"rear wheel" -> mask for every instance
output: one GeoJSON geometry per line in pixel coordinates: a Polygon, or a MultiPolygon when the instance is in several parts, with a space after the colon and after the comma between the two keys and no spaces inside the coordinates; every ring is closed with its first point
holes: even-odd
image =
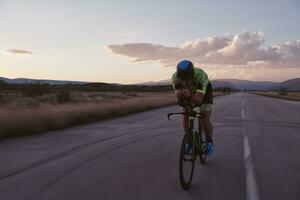
{"type": "Polygon", "coordinates": [[[185,134],[182,141],[180,150],[179,167],[180,183],[182,187],[184,190],[188,190],[191,184],[193,176],[194,168],[196,157],[196,149],[195,145],[193,141],[188,134],[185,134]],[[191,152],[188,154],[186,154],[186,145],[189,145],[187,144],[191,144],[191,152]]]}

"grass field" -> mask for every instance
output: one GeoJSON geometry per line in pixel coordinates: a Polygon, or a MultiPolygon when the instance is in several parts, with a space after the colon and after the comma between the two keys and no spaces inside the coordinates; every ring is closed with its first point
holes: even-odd
{"type": "Polygon", "coordinates": [[[284,99],[296,101],[300,101],[300,92],[296,92],[292,91],[294,92],[282,91],[258,91],[254,92],[251,92],[251,93],[259,95],[267,96],[271,97],[284,99]]]}
{"type": "MultiPolygon", "coordinates": [[[[55,130],[73,126],[121,116],[175,104],[175,100],[173,92],[87,92],[72,92],[68,101],[68,103],[58,103],[55,94],[49,94],[36,97],[25,97],[18,93],[13,93],[9,92],[2,95],[0,102],[0,140],[6,138],[17,137],[35,134],[51,130],[55,130]]],[[[216,92],[213,96],[220,96],[228,93],[216,92]]]]}

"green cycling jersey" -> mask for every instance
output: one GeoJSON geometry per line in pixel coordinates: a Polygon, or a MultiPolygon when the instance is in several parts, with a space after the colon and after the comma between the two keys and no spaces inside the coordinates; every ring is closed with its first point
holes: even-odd
{"type": "Polygon", "coordinates": [[[208,76],[202,69],[194,67],[194,76],[192,82],[192,83],[189,88],[183,88],[181,80],[178,78],[176,72],[173,75],[171,81],[172,79],[172,83],[174,90],[175,91],[179,89],[188,89],[193,93],[199,92],[204,94],[206,93],[206,89],[210,81],[208,78],[208,76]]]}

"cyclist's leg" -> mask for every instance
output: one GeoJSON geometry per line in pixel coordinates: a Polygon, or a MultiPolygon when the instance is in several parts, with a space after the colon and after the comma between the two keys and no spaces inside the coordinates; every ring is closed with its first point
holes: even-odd
{"type": "MultiPolygon", "coordinates": [[[[189,125],[188,116],[184,115],[183,116],[183,120],[182,118],[183,127],[186,135],[187,134],[189,133],[189,125]]],[[[188,111],[186,108],[182,107],[183,112],[185,113],[189,112],[188,111]]]]}
{"type": "MultiPolygon", "coordinates": [[[[188,117],[189,116],[183,115],[183,119],[182,123],[183,121],[183,126],[184,130],[187,130],[189,125],[188,121],[188,117]]],[[[186,108],[182,107],[183,112],[186,113],[187,113],[188,110],[186,108]]]]}
{"type": "Polygon", "coordinates": [[[204,111],[204,109],[202,109],[202,113],[201,118],[200,116],[203,126],[204,132],[206,137],[207,147],[207,155],[212,155],[214,151],[213,138],[212,140],[213,132],[213,126],[211,122],[210,123],[210,118],[212,111],[204,111]]]}
{"type": "Polygon", "coordinates": [[[207,87],[206,93],[205,93],[204,97],[203,102],[200,108],[201,115],[200,117],[201,123],[203,127],[204,132],[206,136],[206,140],[209,142],[212,142],[213,128],[213,126],[210,120],[211,115],[213,107],[213,95],[212,86],[210,82],[207,87]]]}
{"type": "MultiPolygon", "coordinates": [[[[203,104],[200,109],[201,110],[201,114],[200,118],[201,124],[203,128],[204,134],[205,132],[206,139],[208,142],[212,142],[213,130],[213,126],[210,120],[211,115],[212,111],[210,110],[205,110],[204,111],[203,106],[205,106],[205,104],[203,104]]],[[[209,107],[211,107],[210,105],[209,107]]]]}

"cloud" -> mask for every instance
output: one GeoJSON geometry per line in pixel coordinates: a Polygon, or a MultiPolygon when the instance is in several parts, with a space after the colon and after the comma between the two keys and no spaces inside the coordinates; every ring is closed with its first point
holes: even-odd
{"type": "Polygon", "coordinates": [[[9,49],[5,52],[12,54],[28,55],[33,55],[33,52],[25,50],[15,49],[9,49]]]}
{"type": "Polygon", "coordinates": [[[264,47],[264,34],[261,32],[242,32],[234,35],[227,34],[219,37],[215,36],[211,36],[206,39],[197,39],[194,41],[188,41],[179,46],[170,47],[159,44],[145,43],[138,43],[118,44],[108,45],[108,47],[112,53],[125,56],[131,58],[133,62],[148,62],[154,61],[162,63],[165,66],[175,66],[178,61],[182,59],[189,59],[199,65],[220,65],[243,66],[258,66],[282,68],[282,67],[291,68],[300,67],[300,40],[285,43],[267,47],[264,47]]]}

